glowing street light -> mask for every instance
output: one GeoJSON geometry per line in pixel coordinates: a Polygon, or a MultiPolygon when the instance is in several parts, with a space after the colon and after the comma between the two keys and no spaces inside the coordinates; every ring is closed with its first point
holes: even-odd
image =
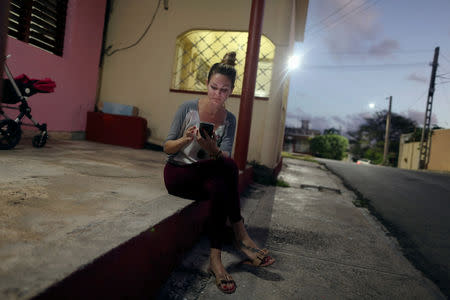
{"type": "Polygon", "coordinates": [[[375,107],[375,103],[369,103],[369,107],[370,109],[374,109],[375,107]]]}
{"type": "Polygon", "coordinates": [[[294,56],[290,56],[288,60],[288,69],[291,70],[297,69],[300,66],[301,62],[301,56],[297,55],[292,55],[294,56]]]}

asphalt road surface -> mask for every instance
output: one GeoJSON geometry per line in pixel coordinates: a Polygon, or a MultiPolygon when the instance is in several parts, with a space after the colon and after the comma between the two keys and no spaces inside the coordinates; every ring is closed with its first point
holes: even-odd
{"type": "Polygon", "coordinates": [[[376,215],[393,235],[397,238],[404,251],[406,257],[411,260],[416,267],[423,272],[440,287],[444,294],[449,297],[450,291],[450,174],[443,174],[419,171],[404,170],[395,168],[370,165],[359,165],[352,163],[321,159],[329,169],[342,178],[347,185],[357,192],[363,200],[368,202],[368,206],[372,213],[376,215]]]}

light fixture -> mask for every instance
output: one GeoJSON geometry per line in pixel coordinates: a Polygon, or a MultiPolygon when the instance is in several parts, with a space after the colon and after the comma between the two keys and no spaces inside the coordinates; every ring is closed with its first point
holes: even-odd
{"type": "Polygon", "coordinates": [[[294,56],[290,56],[288,60],[288,69],[291,70],[297,69],[300,66],[301,62],[301,57],[298,55],[292,55],[294,56]]]}

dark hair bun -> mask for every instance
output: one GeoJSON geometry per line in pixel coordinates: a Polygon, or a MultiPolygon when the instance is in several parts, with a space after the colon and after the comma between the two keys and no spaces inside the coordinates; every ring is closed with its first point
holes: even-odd
{"type": "Polygon", "coordinates": [[[236,64],[236,52],[233,51],[226,54],[222,60],[221,63],[226,65],[235,66],[236,64]]]}

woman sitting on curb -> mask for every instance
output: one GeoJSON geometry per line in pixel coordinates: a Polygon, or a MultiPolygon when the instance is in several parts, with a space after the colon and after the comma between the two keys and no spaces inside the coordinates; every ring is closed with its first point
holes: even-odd
{"type": "Polygon", "coordinates": [[[222,264],[221,255],[225,225],[228,218],[232,226],[235,236],[237,247],[249,258],[245,263],[260,267],[271,265],[275,260],[269,256],[267,249],[259,249],[247,232],[240,211],[240,201],[238,189],[239,172],[235,162],[230,157],[234,140],[236,124],[236,118],[231,112],[227,111],[224,104],[233,91],[236,75],[235,65],[236,53],[231,52],[226,55],[221,63],[214,64],[209,71],[207,83],[207,95],[199,99],[186,102],[180,106],[176,114],[164,145],[164,150],[169,156],[164,171],[164,177],[166,188],[170,194],[181,197],[200,201],[205,200],[211,200],[211,209],[208,226],[208,233],[210,241],[210,263],[209,270],[215,277],[217,286],[223,293],[233,293],[236,289],[236,285],[230,274],[229,275],[222,264]],[[214,127],[211,137],[205,130],[200,132],[200,122],[212,123],[214,127]]]}

